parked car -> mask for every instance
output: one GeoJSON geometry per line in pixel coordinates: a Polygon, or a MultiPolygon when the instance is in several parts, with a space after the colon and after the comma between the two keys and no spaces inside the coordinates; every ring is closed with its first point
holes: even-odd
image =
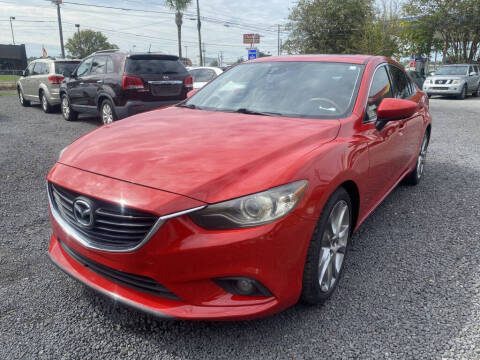
{"type": "Polygon", "coordinates": [[[330,297],[338,285],[352,234],[402,179],[414,185],[422,180],[431,130],[428,96],[416,88],[399,64],[385,57],[308,55],[262,58],[238,65],[215,79],[179,105],[135,116],[96,130],[80,138],[61,152],[59,159],[47,176],[49,205],[53,231],[49,251],[52,261],[73,277],[116,301],[161,317],[185,319],[245,319],[272,314],[301,301],[311,304],[321,303],[330,297]]]}
{"type": "Polygon", "coordinates": [[[479,96],[480,86],[480,69],[478,65],[474,64],[457,64],[453,65],[446,65],[441,67],[435,72],[433,76],[429,76],[424,83],[423,90],[427,93],[429,97],[433,95],[452,95],[463,100],[470,93],[474,96],[479,96]]]}
{"type": "Polygon", "coordinates": [[[65,76],[69,76],[80,62],[80,60],[60,59],[39,59],[31,62],[17,82],[17,90],[20,104],[23,106],[30,106],[31,102],[39,102],[44,112],[48,113],[52,111],[53,107],[60,104],[59,90],[60,84],[63,80],[65,76]]]}
{"type": "Polygon", "coordinates": [[[425,80],[425,78],[420,72],[412,70],[407,70],[407,73],[413,80],[419,88],[420,89],[424,88],[423,87],[423,84],[425,80]]]}
{"type": "Polygon", "coordinates": [[[193,85],[194,89],[198,89],[202,87],[217,76],[224,72],[222,69],[217,67],[193,67],[189,68],[189,72],[193,77],[193,81],[194,81],[193,85]]]}
{"type": "Polygon", "coordinates": [[[70,78],[66,79],[62,84],[60,90],[63,117],[69,121],[76,120],[79,113],[84,113],[99,116],[104,124],[145,111],[178,103],[185,99],[187,92],[193,88],[193,80],[184,66],[179,60],[177,56],[154,54],[150,53],[144,54],[129,54],[114,50],[98,51],[84,59],[70,78]]]}

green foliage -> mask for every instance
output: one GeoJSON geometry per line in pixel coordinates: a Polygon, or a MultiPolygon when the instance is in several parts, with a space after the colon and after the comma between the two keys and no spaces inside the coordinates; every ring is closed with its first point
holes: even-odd
{"type": "Polygon", "coordinates": [[[83,58],[97,51],[111,49],[118,49],[117,45],[109,43],[107,37],[102,34],[102,33],[87,29],[75,33],[66,43],[65,47],[73,57],[78,58],[83,58]]]}
{"type": "Polygon", "coordinates": [[[211,61],[209,65],[209,66],[214,67],[218,67],[218,61],[216,60],[212,61],[211,61]]]}
{"type": "Polygon", "coordinates": [[[374,18],[374,0],[299,0],[289,15],[290,22],[286,27],[292,32],[283,47],[288,53],[354,53],[363,52],[361,45],[362,35],[365,31],[366,27],[374,18]]]}
{"type": "Polygon", "coordinates": [[[178,56],[182,59],[182,48],[181,44],[182,40],[181,28],[183,23],[183,13],[191,3],[193,0],[166,0],[166,5],[171,9],[176,11],[175,18],[175,22],[177,26],[178,48],[178,56]]]}

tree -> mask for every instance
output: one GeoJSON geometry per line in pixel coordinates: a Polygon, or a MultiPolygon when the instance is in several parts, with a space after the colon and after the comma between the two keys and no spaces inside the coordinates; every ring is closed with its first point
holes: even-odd
{"type": "Polygon", "coordinates": [[[290,35],[283,47],[290,53],[355,53],[360,52],[359,44],[366,25],[374,19],[374,0],[300,0],[292,10],[289,16],[290,21],[287,25],[287,29],[291,31],[290,35]]]}
{"type": "Polygon", "coordinates": [[[183,11],[189,6],[192,1],[193,0],[166,0],[166,5],[171,8],[171,9],[176,11],[175,17],[175,21],[177,26],[178,42],[178,49],[179,58],[182,58],[181,32],[181,28],[183,23],[183,11]]]}
{"type": "Polygon", "coordinates": [[[75,32],[73,36],[66,43],[65,47],[70,53],[73,57],[78,58],[83,58],[89,55],[94,52],[102,50],[111,49],[118,49],[117,45],[109,43],[107,37],[100,32],[96,32],[92,30],[87,29],[79,32],[75,32]]]}
{"type": "Polygon", "coordinates": [[[212,67],[218,67],[218,61],[216,60],[214,60],[210,62],[209,66],[212,67]]]}

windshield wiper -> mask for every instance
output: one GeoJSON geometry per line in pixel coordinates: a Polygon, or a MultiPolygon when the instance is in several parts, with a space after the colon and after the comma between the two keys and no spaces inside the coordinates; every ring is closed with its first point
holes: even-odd
{"type": "Polygon", "coordinates": [[[183,107],[191,109],[200,109],[200,108],[193,104],[180,104],[176,106],[181,107],[183,107]]]}
{"type": "Polygon", "coordinates": [[[231,112],[246,114],[255,115],[274,116],[283,116],[283,114],[282,113],[270,112],[264,112],[252,110],[245,108],[240,108],[233,111],[231,112]]]}

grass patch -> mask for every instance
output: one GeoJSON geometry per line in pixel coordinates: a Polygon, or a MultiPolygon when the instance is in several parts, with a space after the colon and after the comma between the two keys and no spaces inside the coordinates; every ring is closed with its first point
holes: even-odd
{"type": "Polygon", "coordinates": [[[0,90],[0,96],[16,96],[17,94],[18,93],[14,90],[0,90]]]}
{"type": "Polygon", "coordinates": [[[16,82],[19,77],[20,76],[14,75],[0,75],[0,82],[16,82]]]}

